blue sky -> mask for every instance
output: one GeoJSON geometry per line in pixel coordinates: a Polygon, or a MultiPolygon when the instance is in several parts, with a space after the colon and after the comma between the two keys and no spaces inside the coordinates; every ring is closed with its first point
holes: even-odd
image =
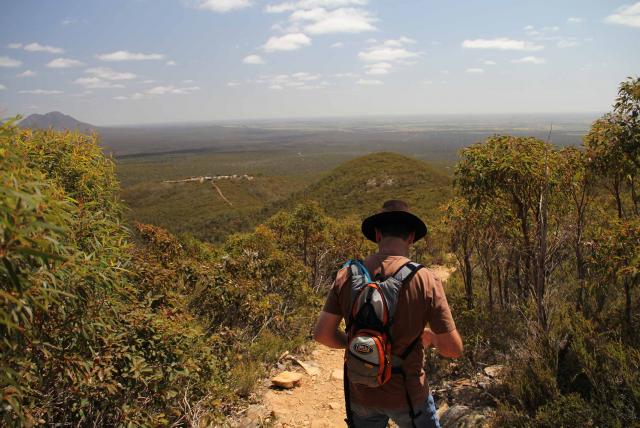
{"type": "Polygon", "coordinates": [[[640,73],[640,2],[575,0],[535,1],[493,0],[469,1],[385,0],[24,0],[4,3],[0,17],[0,116],[59,110],[93,124],[153,123],[231,119],[458,113],[462,114],[568,112],[601,112],[609,109],[620,81],[640,73]]]}

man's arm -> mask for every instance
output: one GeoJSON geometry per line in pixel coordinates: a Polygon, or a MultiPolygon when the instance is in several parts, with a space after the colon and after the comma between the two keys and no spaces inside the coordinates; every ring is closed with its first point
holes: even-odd
{"type": "Polygon", "coordinates": [[[425,348],[427,348],[431,345],[435,347],[439,354],[448,358],[458,358],[462,356],[463,350],[463,343],[457,329],[447,333],[439,334],[434,333],[430,328],[426,328],[422,335],[422,341],[425,348]]]}
{"type": "Polygon", "coordinates": [[[339,330],[340,323],[342,319],[342,316],[330,313],[331,312],[322,311],[317,321],[314,329],[313,338],[315,341],[332,348],[338,348],[342,349],[346,347],[347,343],[347,338],[344,332],[339,330]]]}

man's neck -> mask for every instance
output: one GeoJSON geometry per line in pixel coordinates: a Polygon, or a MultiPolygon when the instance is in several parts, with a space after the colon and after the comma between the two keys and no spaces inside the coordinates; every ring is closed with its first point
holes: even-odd
{"type": "Polygon", "coordinates": [[[401,256],[408,257],[409,251],[409,247],[407,244],[407,242],[399,238],[384,238],[378,243],[379,252],[380,254],[392,256],[401,256]]]}

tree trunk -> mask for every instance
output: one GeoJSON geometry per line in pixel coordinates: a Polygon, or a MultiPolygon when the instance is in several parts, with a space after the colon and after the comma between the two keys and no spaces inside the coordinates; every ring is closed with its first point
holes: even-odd
{"type": "Polygon", "coordinates": [[[631,305],[632,307],[631,298],[631,281],[626,275],[624,280],[625,298],[625,322],[628,333],[631,331],[631,312],[632,314],[631,305]]]}
{"type": "Polygon", "coordinates": [[[472,268],[470,258],[470,254],[467,252],[464,257],[464,280],[465,290],[467,305],[467,309],[473,309],[473,298],[472,275],[472,268]]]}
{"type": "Polygon", "coordinates": [[[618,216],[619,220],[623,218],[623,209],[620,191],[620,184],[619,180],[616,179],[614,185],[614,197],[615,197],[618,216]]]}
{"type": "Polygon", "coordinates": [[[488,290],[488,306],[490,311],[492,311],[493,307],[493,275],[491,267],[489,266],[487,270],[488,290]]]}
{"type": "Polygon", "coordinates": [[[502,272],[501,274],[500,264],[499,260],[496,264],[497,283],[500,307],[502,309],[504,309],[503,285],[502,272]]]}

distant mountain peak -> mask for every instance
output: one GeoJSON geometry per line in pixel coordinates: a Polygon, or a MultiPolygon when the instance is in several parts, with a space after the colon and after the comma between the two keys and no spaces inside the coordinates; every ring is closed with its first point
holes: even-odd
{"type": "Polygon", "coordinates": [[[81,132],[90,132],[96,130],[96,126],[80,121],[70,116],[57,111],[53,111],[45,114],[31,114],[20,122],[19,126],[23,128],[42,129],[47,129],[51,128],[55,130],[77,130],[81,132]]]}

